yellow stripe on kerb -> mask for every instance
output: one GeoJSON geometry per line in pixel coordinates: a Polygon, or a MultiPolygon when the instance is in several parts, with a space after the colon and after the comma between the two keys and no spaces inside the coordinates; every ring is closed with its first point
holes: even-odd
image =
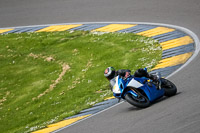
{"type": "Polygon", "coordinates": [[[175,29],[168,28],[164,27],[159,27],[149,30],[138,33],[137,34],[145,36],[150,37],[162,34],[169,32],[171,32],[175,30],[175,29]]]}
{"type": "Polygon", "coordinates": [[[116,98],[113,96],[111,97],[109,97],[103,100],[108,100],[116,98]]]}
{"type": "Polygon", "coordinates": [[[174,66],[185,63],[188,59],[192,56],[193,52],[189,52],[191,53],[187,53],[172,57],[164,59],[159,61],[158,65],[157,65],[151,70],[154,70],[167,67],[174,66]]]}
{"type": "Polygon", "coordinates": [[[88,115],[82,116],[70,119],[66,120],[53,124],[46,126],[49,128],[45,128],[31,133],[49,133],[56,130],[69,125],[77,121],[87,117],[91,115],[90,114],[88,115]]]}
{"type": "Polygon", "coordinates": [[[193,43],[193,39],[192,38],[188,36],[186,36],[179,38],[175,39],[160,43],[162,47],[162,50],[170,49],[176,47],[189,44],[192,43],[193,43]]]}
{"type": "Polygon", "coordinates": [[[0,33],[9,32],[7,31],[15,30],[13,29],[0,29],[0,33]]]}
{"type": "Polygon", "coordinates": [[[47,27],[43,29],[36,31],[39,32],[48,32],[61,31],[65,31],[69,29],[77,27],[83,25],[81,24],[76,24],[74,25],[56,25],[47,27]]]}
{"type": "Polygon", "coordinates": [[[113,32],[125,29],[135,26],[137,25],[131,24],[111,24],[94,30],[93,31],[108,32],[113,32]]]}

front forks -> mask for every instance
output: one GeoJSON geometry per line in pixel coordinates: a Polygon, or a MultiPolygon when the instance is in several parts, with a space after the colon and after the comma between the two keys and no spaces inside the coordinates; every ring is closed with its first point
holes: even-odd
{"type": "Polygon", "coordinates": [[[135,89],[131,88],[130,89],[130,90],[126,92],[126,94],[129,93],[133,95],[135,97],[139,97],[139,95],[137,94],[139,94],[135,89]]]}

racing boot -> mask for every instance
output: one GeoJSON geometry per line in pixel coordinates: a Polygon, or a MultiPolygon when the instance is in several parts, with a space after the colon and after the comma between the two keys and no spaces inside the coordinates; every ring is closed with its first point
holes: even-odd
{"type": "Polygon", "coordinates": [[[149,78],[153,81],[153,83],[159,91],[161,88],[161,83],[159,79],[160,79],[160,77],[157,73],[156,75],[149,74],[149,78]]]}
{"type": "Polygon", "coordinates": [[[157,85],[158,83],[158,88],[156,89],[161,90],[161,73],[159,71],[157,74],[156,72],[157,82],[158,82],[157,85]]]}

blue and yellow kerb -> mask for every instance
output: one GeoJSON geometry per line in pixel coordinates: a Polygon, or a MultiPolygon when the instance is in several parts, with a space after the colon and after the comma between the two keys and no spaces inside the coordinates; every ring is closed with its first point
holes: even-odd
{"type": "MultiPolygon", "coordinates": [[[[161,72],[161,76],[165,77],[169,75],[182,66],[193,54],[195,50],[195,43],[193,38],[185,32],[178,29],[173,28],[165,26],[147,24],[117,23],[83,23],[79,24],[68,24],[48,25],[24,27],[6,28],[0,28],[0,34],[16,33],[29,32],[52,32],[56,31],[77,30],[89,31],[110,32],[120,32],[133,33],[144,36],[150,37],[156,40],[158,40],[162,47],[163,52],[162,53],[162,58],[157,65],[153,68],[151,73],[161,72]]],[[[66,126],[97,113],[117,103],[117,100],[112,97],[110,98],[104,100],[106,101],[96,104],[92,108],[81,111],[79,114],[54,124],[48,125],[47,128],[34,132],[35,133],[45,133],[52,132],[66,126]]]]}

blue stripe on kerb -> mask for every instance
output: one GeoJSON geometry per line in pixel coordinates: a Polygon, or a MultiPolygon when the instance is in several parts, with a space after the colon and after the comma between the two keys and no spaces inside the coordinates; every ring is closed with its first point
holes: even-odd
{"type": "Polygon", "coordinates": [[[37,26],[39,27],[34,27],[29,29],[27,32],[34,32],[47,27],[49,26],[37,26]]]}
{"type": "Polygon", "coordinates": [[[194,43],[190,43],[192,44],[184,45],[177,47],[169,49],[163,51],[162,55],[162,59],[163,59],[179,55],[187,53],[192,52],[195,50],[194,47],[194,43]]]}
{"type": "Polygon", "coordinates": [[[23,29],[24,28],[15,28],[15,29],[4,33],[15,33],[23,29]]]}
{"type": "Polygon", "coordinates": [[[154,70],[149,73],[153,74],[157,74],[155,73],[160,72],[162,77],[165,77],[169,75],[175,71],[183,65],[184,64],[180,64],[180,65],[170,67],[162,68],[155,70],[154,70]]]}
{"type": "Polygon", "coordinates": [[[103,27],[109,24],[84,24],[84,25],[70,29],[71,30],[78,30],[89,31],[99,28],[103,27]]]}
{"type": "Polygon", "coordinates": [[[38,26],[36,27],[26,27],[20,28],[16,28],[13,30],[6,32],[4,33],[19,33],[28,32],[32,32],[45,28],[49,26],[38,26]]]}
{"type": "Polygon", "coordinates": [[[103,110],[111,106],[116,104],[117,102],[118,104],[118,99],[115,98],[113,99],[108,100],[95,104],[92,108],[86,109],[82,111],[78,114],[71,117],[65,118],[68,119],[73,118],[86,115],[90,114],[94,114],[103,110]]]}
{"type": "Polygon", "coordinates": [[[20,29],[20,30],[15,33],[18,33],[27,32],[32,29],[34,28],[32,27],[28,27],[26,28],[20,29]]]}
{"type": "Polygon", "coordinates": [[[186,36],[186,34],[182,32],[176,30],[171,32],[170,32],[163,34],[162,34],[155,36],[151,37],[154,39],[159,40],[160,43],[163,42],[178,38],[185,36],[186,36]]]}
{"type": "Polygon", "coordinates": [[[149,25],[151,26],[147,25],[136,25],[136,26],[129,28],[118,31],[118,32],[122,32],[133,33],[137,33],[148,30],[158,27],[159,26],[153,26],[149,25]]]}

